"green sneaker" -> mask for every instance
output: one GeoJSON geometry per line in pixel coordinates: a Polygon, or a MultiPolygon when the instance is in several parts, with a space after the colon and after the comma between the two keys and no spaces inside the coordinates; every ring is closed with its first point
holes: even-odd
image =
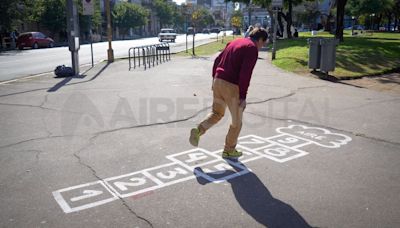
{"type": "Polygon", "coordinates": [[[196,147],[198,146],[200,137],[200,130],[197,128],[193,128],[192,130],[191,128],[190,136],[189,140],[190,144],[196,147]]]}
{"type": "Polygon", "coordinates": [[[234,150],[228,151],[223,151],[222,156],[224,158],[240,158],[238,157],[242,156],[242,152],[238,151],[235,148],[234,150]]]}

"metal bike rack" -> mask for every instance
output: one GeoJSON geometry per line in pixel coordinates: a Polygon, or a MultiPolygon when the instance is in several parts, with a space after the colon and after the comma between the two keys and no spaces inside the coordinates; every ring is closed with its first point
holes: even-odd
{"type": "Polygon", "coordinates": [[[168,43],[163,42],[159,44],[149,45],[134,47],[129,48],[128,52],[129,64],[129,70],[134,69],[136,69],[136,66],[141,67],[141,60],[142,62],[145,70],[148,68],[154,67],[157,63],[157,65],[162,63],[163,62],[171,60],[171,56],[170,47],[168,43]],[[132,60],[133,62],[133,68],[132,65],[132,60]]]}

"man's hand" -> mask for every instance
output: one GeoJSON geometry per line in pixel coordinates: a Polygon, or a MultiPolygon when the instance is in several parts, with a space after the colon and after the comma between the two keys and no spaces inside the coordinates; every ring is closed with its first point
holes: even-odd
{"type": "Polygon", "coordinates": [[[243,111],[246,107],[246,100],[244,99],[240,99],[239,103],[239,107],[243,108],[243,111]]]}

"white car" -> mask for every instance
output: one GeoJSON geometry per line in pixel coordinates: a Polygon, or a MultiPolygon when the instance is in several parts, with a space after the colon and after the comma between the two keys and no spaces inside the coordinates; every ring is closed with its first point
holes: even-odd
{"type": "Polygon", "coordinates": [[[175,42],[175,40],[177,35],[174,29],[164,28],[162,29],[161,30],[161,31],[158,36],[160,42],[164,41],[165,40],[169,40],[173,42],[175,42]]]}

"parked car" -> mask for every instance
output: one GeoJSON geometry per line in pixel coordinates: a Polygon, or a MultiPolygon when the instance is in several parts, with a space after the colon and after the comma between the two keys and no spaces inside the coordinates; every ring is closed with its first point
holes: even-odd
{"type": "Polygon", "coordinates": [[[212,33],[219,33],[221,30],[218,28],[213,28],[209,31],[212,33]]]}
{"type": "Polygon", "coordinates": [[[355,24],[354,29],[359,30],[365,30],[365,26],[361,25],[356,25],[355,24]]]}
{"type": "Polygon", "coordinates": [[[203,29],[202,32],[204,34],[209,34],[210,33],[209,29],[203,29]]]}
{"type": "Polygon", "coordinates": [[[162,28],[158,36],[159,37],[159,41],[162,42],[164,40],[169,40],[173,42],[175,42],[175,40],[177,35],[174,29],[166,28],[162,28]]]}
{"type": "Polygon", "coordinates": [[[189,27],[188,26],[187,31],[188,36],[190,34],[194,34],[195,33],[195,29],[193,27],[189,27]]]}
{"type": "Polygon", "coordinates": [[[54,40],[48,37],[42,33],[40,32],[29,32],[25,33],[22,33],[17,39],[17,46],[20,50],[26,47],[31,47],[35,49],[42,47],[47,47],[51,48],[54,47],[54,40]]]}

